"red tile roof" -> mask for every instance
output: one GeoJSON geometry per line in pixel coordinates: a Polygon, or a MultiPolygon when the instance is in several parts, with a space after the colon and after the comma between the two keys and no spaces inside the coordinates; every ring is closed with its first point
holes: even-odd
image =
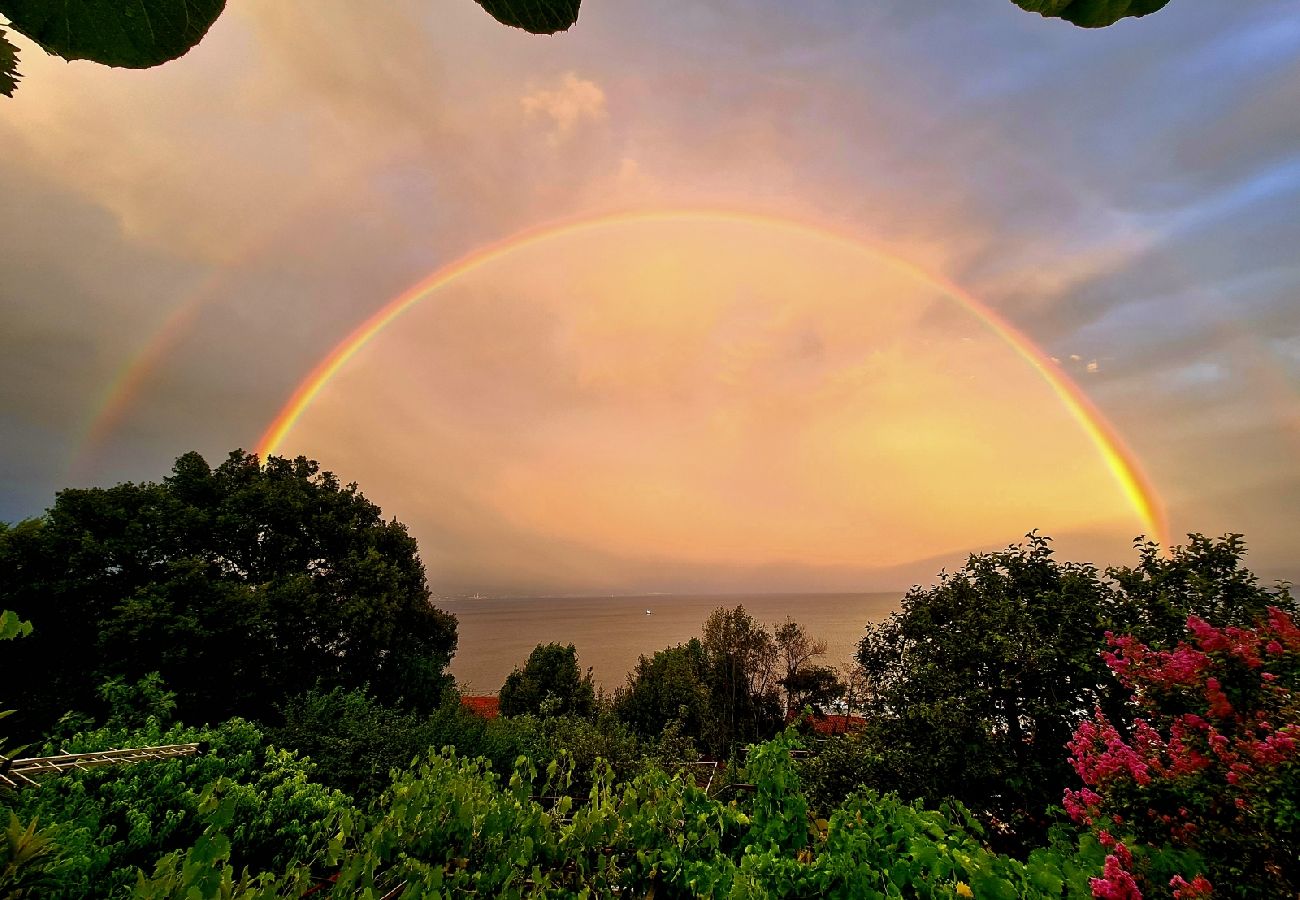
{"type": "Polygon", "coordinates": [[[469,711],[485,719],[496,719],[499,715],[499,698],[494,695],[489,696],[461,696],[461,705],[469,711]]]}
{"type": "MultiPolygon", "coordinates": [[[[866,724],[866,719],[860,716],[852,715],[814,715],[804,719],[810,721],[816,733],[826,735],[848,733],[862,729],[866,724]]],[[[789,722],[801,717],[793,713],[789,716],[789,722]]]]}

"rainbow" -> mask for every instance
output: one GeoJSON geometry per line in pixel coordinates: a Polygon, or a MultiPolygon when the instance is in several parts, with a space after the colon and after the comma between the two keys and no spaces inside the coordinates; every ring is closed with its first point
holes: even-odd
{"type": "Polygon", "coordinates": [[[97,413],[86,428],[78,444],[80,448],[68,468],[69,475],[77,482],[85,481],[93,468],[100,449],[119,426],[150,379],[154,371],[190,331],[221,280],[220,276],[211,275],[205,278],[195,295],[172,311],[144,345],[107,384],[97,413]]]}
{"type": "Polygon", "coordinates": [[[518,250],[549,240],[631,222],[728,222],[763,225],[837,242],[886,264],[951,297],[1014,350],[1046,382],[1090,440],[1147,532],[1165,548],[1171,546],[1165,509],[1138,460],[1106,418],[1072,379],[1014,324],[955,283],[860,238],[827,228],[769,215],[707,210],[671,210],[614,213],[544,225],[524,230],[480,248],[440,268],[379,308],[332,348],[301,381],[257,441],[256,452],[264,458],[277,452],[287,435],[324,387],[361,349],[408,310],[438,290],[518,250]]]}

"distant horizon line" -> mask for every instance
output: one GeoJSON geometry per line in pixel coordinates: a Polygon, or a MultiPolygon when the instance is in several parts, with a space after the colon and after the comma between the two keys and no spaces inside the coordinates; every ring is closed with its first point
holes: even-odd
{"type": "Polygon", "coordinates": [[[479,596],[467,594],[435,595],[431,598],[436,601],[571,599],[626,599],[676,597],[772,597],[795,596],[858,596],[884,594],[903,594],[912,589],[913,585],[908,587],[877,590],[793,590],[775,591],[763,590],[747,591],[739,590],[717,591],[668,591],[617,593],[611,592],[519,594],[515,593],[495,593],[479,596]]]}

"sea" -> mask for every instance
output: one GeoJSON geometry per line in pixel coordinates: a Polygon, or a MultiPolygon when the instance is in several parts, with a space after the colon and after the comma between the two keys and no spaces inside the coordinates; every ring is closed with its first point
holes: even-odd
{"type": "Polygon", "coordinates": [[[640,657],[700,636],[705,620],[716,608],[742,606],[758,622],[773,628],[789,618],[804,625],[811,637],[827,642],[828,650],[822,664],[839,666],[850,662],[867,623],[881,621],[900,608],[902,593],[739,594],[557,597],[439,598],[435,604],[458,617],[458,648],[450,668],[463,694],[496,694],[513,668],[522,667],[532,649],[539,643],[575,644],[580,667],[593,669],[594,683],[608,694],[624,683],[640,657]]]}

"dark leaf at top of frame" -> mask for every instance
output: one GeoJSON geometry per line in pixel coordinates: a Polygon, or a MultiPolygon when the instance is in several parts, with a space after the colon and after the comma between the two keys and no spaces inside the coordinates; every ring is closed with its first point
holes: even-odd
{"type": "Polygon", "coordinates": [[[476,0],[480,6],[501,23],[536,34],[549,34],[566,30],[576,22],[581,0],[476,0]]]}
{"type": "Polygon", "coordinates": [[[8,18],[13,29],[29,37],[47,51],[70,60],[84,59],[115,67],[148,68],[179,57],[198,43],[224,9],[225,0],[0,0],[0,13],[8,18]]]}
{"type": "Polygon", "coordinates": [[[1123,18],[1144,16],[1162,9],[1170,0],[1012,0],[1019,6],[1027,11],[1036,12],[1044,16],[1061,18],[1080,27],[1098,28],[1111,25],[1123,18]]]}
{"type": "Polygon", "coordinates": [[[11,97],[20,77],[17,70],[17,47],[7,40],[4,30],[0,28],[0,94],[11,97]]]}

